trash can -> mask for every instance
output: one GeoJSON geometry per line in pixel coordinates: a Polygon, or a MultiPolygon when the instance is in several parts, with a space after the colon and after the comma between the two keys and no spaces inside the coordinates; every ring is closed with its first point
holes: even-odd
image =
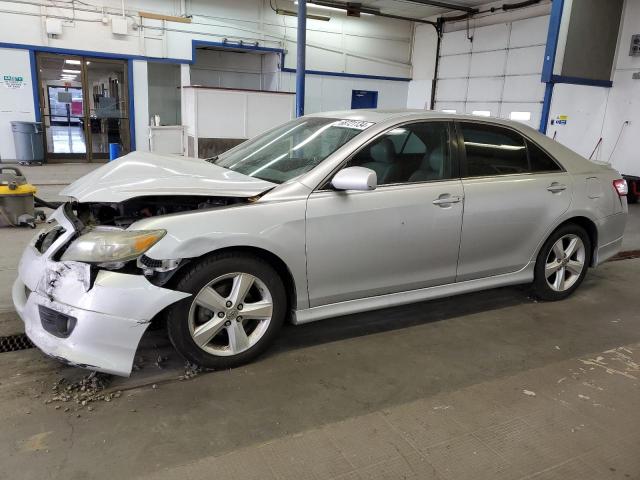
{"type": "Polygon", "coordinates": [[[109,143],[109,160],[111,161],[115,160],[120,157],[121,153],[121,147],[119,143],[109,143]]]}
{"type": "Polygon", "coordinates": [[[42,123],[38,122],[12,121],[11,124],[14,138],[14,142],[16,153],[16,159],[21,164],[29,164],[31,163],[42,164],[44,160],[44,149],[42,123]]]}

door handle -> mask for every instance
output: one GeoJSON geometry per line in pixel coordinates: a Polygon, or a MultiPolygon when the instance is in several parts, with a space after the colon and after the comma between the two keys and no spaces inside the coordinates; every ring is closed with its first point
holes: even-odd
{"type": "Polygon", "coordinates": [[[553,193],[558,193],[563,191],[567,189],[567,185],[561,184],[557,182],[553,182],[552,184],[547,187],[547,190],[553,193]]]}
{"type": "Polygon", "coordinates": [[[462,198],[461,196],[452,196],[448,194],[442,194],[437,199],[432,202],[435,205],[442,206],[446,206],[454,203],[458,203],[461,202],[462,198]]]}

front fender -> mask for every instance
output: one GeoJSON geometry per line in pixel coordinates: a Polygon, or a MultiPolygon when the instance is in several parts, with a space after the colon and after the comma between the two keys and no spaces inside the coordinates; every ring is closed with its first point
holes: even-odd
{"type": "Polygon", "coordinates": [[[305,215],[306,197],[284,202],[259,202],[226,208],[201,210],[180,214],[150,218],[135,223],[129,228],[136,229],[163,229],[168,232],[163,239],[146,252],[147,256],[157,260],[192,258],[197,258],[220,249],[236,247],[252,247],[268,251],[282,260],[291,272],[298,293],[297,304],[299,308],[306,308],[308,302],[306,276],[305,227],[305,215]]]}

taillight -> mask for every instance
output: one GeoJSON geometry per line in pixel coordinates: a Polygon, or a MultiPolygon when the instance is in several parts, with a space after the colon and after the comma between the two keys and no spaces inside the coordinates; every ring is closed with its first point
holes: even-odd
{"type": "Polygon", "coordinates": [[[619,196],[626,196],[628,193],[628,185],[625,179],[617,179],[613,181],[613,186],[619,196]]]}

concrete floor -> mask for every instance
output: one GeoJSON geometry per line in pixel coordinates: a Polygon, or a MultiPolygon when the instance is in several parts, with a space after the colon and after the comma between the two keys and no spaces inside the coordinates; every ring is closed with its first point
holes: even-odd
{"type": "MultiPolygon", "coordinates": [[[[640,479],[640,310],[634,281],[640,271],[640,259],[611,262],[591,272],[578,293],[562,303],[536,303],[529,298],[525,287],[500,289],[382,311],[343,317],[298,327],[287,326],[271,350],[254,363],[231,371],[205,373],[183,381],[184,367],[160,331],[146,333],[137,362],[141,367],[128,379],[113,379],[107,392],[121,391],[120,398],[83,405],[52,402],[52,385],[62,378],[72,381],[86,375],[84,371],[60,365],[32,349],[0,355],[0,478],[18,478],[281,479],[563,479],[640,479]]],[[[14,277],[18,251],[33,232],[14,229],[0,232],[4,248],[0,253],[0,296],[14,277]]],[[[0,335],[7,335],[19,323],[5,302],[5,313],[0,313],[0,335]]]]}

